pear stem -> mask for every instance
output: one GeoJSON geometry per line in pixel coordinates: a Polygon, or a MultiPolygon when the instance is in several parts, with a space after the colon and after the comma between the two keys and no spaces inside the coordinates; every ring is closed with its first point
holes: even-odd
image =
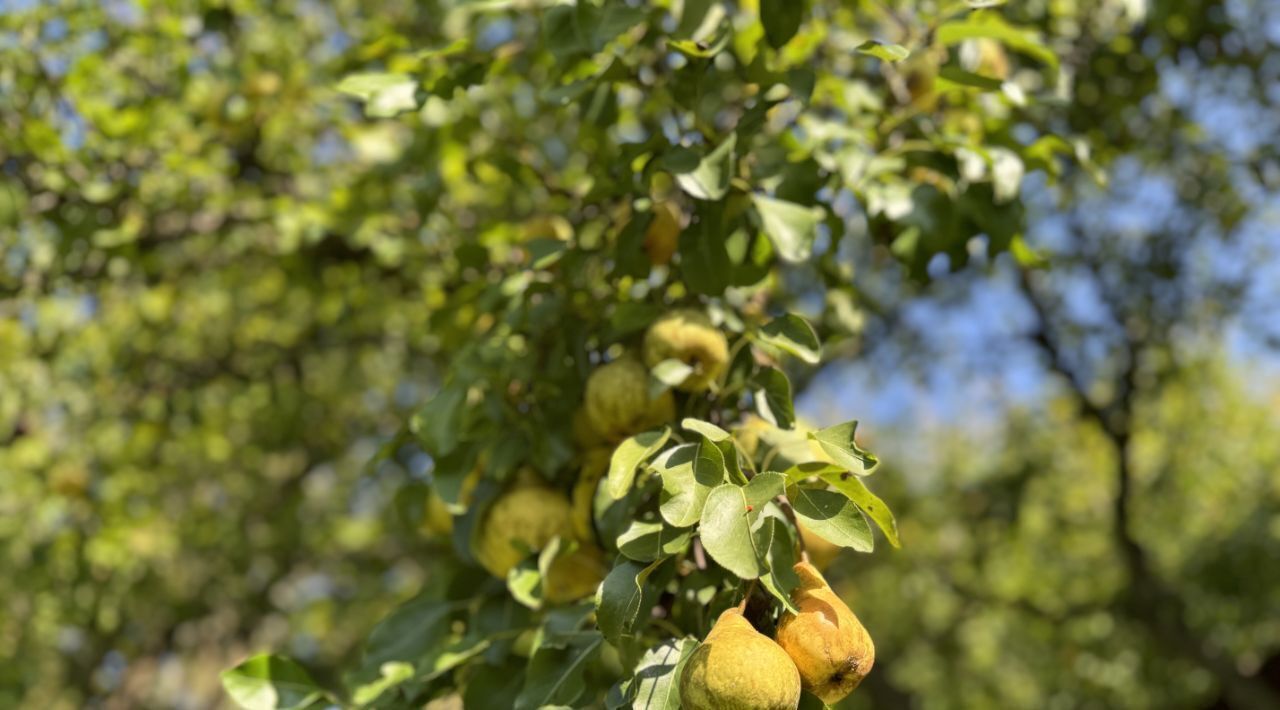
{"type": "Polygon", "coordinates": [[[801,561],[806,563],[810,562],[803,535],[801,534],[798,520],[794,510],[785,494],[780,496],[778,500],[780,508],[796,530],[796,548],[801,561]]]}

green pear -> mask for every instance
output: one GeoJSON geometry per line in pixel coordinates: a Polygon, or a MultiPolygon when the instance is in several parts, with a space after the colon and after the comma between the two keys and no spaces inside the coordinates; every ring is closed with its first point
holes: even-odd
{"type": "Polygon", "coordinates": [[[800,562],[793,567],[800,579],[800,585],[792,592],[792,600],[800,613],[786,612],[780,620],[775,637],[798,669],[804,689],[828,704],[834,704],[851,693],[873,667],[875,656],[874,644],[869,634],[846,604],[836,595],[816,568],[807,562],[800,562]]]}
{"type": "Polygon", "coordinates": [[[680,680],[681,703],[684,710],[796,710],[800,699],[801,681],[795,665],[779,645],[757,631],[736,607],[723,612],[700,646],[689,657],[680,680]]]}
{"type": "Polygon", "coordinates": [[[728,366],[728,346],[726,336],[713,325],[709,317],[701,311],[694,309],[678,309],[665,314],[653,322],[646,332],[643,343],[643,353],[644,363],[651,368],[668,359],[678,360],[692,367],[693,371],[677,388],[683,391],[692,392],[706,391],[728,366]]]}

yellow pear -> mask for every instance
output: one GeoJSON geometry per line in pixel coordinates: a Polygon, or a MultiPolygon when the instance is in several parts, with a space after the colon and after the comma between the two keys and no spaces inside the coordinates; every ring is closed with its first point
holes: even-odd
{"type": "Polygon", "coordinates": [[[736,607],[723,612],[700,646],[691,654],[681,676],[680,685],[682,707],[686,710],[794,710],[800,701],[801,683],[796,666],[779,645],[757,631],[736,607]]]}
{"type": "Polygon", "coordinates": [[[608,472],[612,455],[612,449],[605,447],[590,449],[583,455],[579,475],[572,492],[572,519],[574,533],[578,540],[586,542],[595,540],[594,519],[594,500],[599,483],[608,472]]]}
{"type": "Polygon", "coordinates": [[[655,203],[653,217],[645,232],[643,247],[653,265],[665,265],[670,262],[678,246],[678,239],[685,219],[678,203],[672,200],[655,203]]]}
{"type": "Polygon", "coordinates": [[[808,563],[800,562],[793,567],[800,579],[800,585],[792,592],[792,599],[800,613],[786,612],[780,620],[775,637],[799,670],[804,689],[828,704],[834,704],[852,692],[873,667],[875,652],[871,637],[847,605],[836,595],[816,568],[808,563]]]}
{"type": "Polygon", "coordinates": [[[692,367],[693,371],[677,388],[692,393],[704,391],[715,381],[728,365],[728,346],[726,336],[713,325],[706,314],[696,309],[679,309],[665,314],[651,324],[645,335],[643,343],[643,357],[646,365],[653,367],[664,360],[676,359],[692,367]]]}
{"type": "Polygon", "coordinates": [[[571,508],[568,498],[547,485],[531,471],[523,471],[516,482],[494,501],[485,515],[475,547],[476,558],[484,568],[496,577],[503,578],[531,552],[540,551],[554,537],[570,538],[572,533],[571,508]]]}
{"type": "Polygon", "coordinates": [[[586,384],[584,410],[589,423],[604,440],[615,443],[631,435],[654,428],[673,419],[675,415],[675,401],[670,391],[664,391],[656,398],[650,398],[648,369],[638,360],[628,355],[597,368],[589,377],[586,384]]]}
{"type": "MultiPolygon", "coordinates": [[[[447,537],[452,534],[453,524],[453,512],[436,490],[432,487],[427,494],[421,528],[423,532],[442,537],[447,537]]],[[[485,462],[485,457],[482,453],[476,464],[463,480],[460,492],[459,501],[464,506],[468,504],[472,494],[481,477],[485,462]]]]}
{"type": "Polygon", "coordinates": [[[608,570],[603,551],[592,543],[583,542],[570,553],[556,558],[551,564],[543,581],[543,596],[546,601],[553,604],[566,603],[593,596],[608,570]]]}

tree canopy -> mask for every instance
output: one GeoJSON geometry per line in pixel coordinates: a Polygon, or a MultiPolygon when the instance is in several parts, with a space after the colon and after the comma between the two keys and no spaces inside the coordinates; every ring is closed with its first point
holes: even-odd
{"type": "MultiPolygon", "coordinates": [[[[1209,68],[1265,79],[1268,43],[1212,3],[1056,2],[513,1],[335,2],[200,0],[2,5],[0,13],[0,359],[0,550],[12,572],[0,584],[0,704],[157,706],[221,703],[215,668],[230,699],[249,707],[415,707],[447,697],[475,707],[668,706],[681,664],[721,610],[742,603],[759,629],[793,608],[791,564],[823,541],[862,553],[900,542],[892,507],[931,521],[954,491],[926,504],[862,445],[858,422],[804,422],[793,402],[822,365],[858,357],[879,338],[902,338],[902,309],[951,273],[980,279],[993,263],[1007,265],[1046,326],[1033,338],[1079,408],[1127,460],[1142,400],[1124,388],[1170,345],[1147,337],[1239,306],[1240,283],[1216,278],[1210,289],[1177,258],[1209,235],[1227,243],[1258,201],[1240,173],[1267,183],[1274,145],[1226,158],[1161,91],[1171,62],[1214,42],[1209,68]],[[1105,168],[1136,164],[1177,176],[1186,203],[1133,252],[1090,222],[1089,195],[1124,193],[1105,168]],[[1069,340],[1076,320],[1057,297],[1071,278],[1094,278],[1119,326],[1097,340],[1069,340]],[[510,548],[492,541],[490,521],[564,505],[574,525],[510,548]],[[1037,209],[1071,221],[1073,238],[1059,244],[1032,233],[1037,209]],[[558,570],[569,564],[591,583],[561,586],[558,570]],[[514,490],[534,491],[527,507],[508,503],[514,490]]],[[[1168,589],[1164,552],[1145,553],[1121,521],[1121,571],[1160,615],[1187,615],[1186,602],[1168,589]]],[[[1177,658],[1237,700],[1259,690],[1229,664],[1245,641],[1215,641],[1221,648],[1177,658]]],[[[1022,701],[1027,693],[965,689],[952,700],[1022,701]]],[[[875,562],[867,584],[892,589],[899,568],[875,562]]],[[[891,672],[898,688],[922,693],[927,684],[891,672]]],[[[1103,701],[1157,697],[1117,691],[1103,701]]],[[[1030,438],[1030,452],[1062,444],[1030,438]]]]}

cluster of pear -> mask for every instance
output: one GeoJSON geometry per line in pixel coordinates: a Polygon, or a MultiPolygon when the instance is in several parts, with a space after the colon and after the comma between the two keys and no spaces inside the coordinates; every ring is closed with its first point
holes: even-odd
{"type": "Polygon", "coordinates": [[[847,605],[835,594],[817,569],[807,562],[799,562],[794,567],[800,581],[791,598],[798,612],[787,611],[778,623],[774,640],[758,632],[737,607],[725,611],[687,662],[680,679],[681,705],[688,710],[793,710],[798,707],[802,688],[829,705],[848,696],[872,668],[875,654],[873,640],[847,605]]]}
{"type": "MultiPolygon", "coordinates": [[[[578,472],[570,497],[529,468],[522,469],[488,507],[473,545],[477,561],[493,575],[502,579],[531,553],[543,550],[554,538],[573,542],[570,551],[553,559],[543,580],[543,598],[552,604],[573,601],[593,594],[609,568],[593,527],[593,505],[598,485],[607,472],[614,446],[627,437],[669,423],[676,417],[676,401],[670,389],[655,393],[650,385],[650,367],[672,358],[688,364],[691,374],[677,389],[688,392],[705,391],[729,364],[726,337],[701,310],[679,309],[660,316],[646,331],[639,355],[628,353],[596,368],[587,379],[583,403],[573,420],[573,435],[579,449],[578,472]]],[[[446,503],[433,491],[427,501],[423,527],[445,536],[452,530],[452,515],[446,503]]],[[[482,461],[463,484],[462,502],[465,506],[484,466],[482,461]]]]}

